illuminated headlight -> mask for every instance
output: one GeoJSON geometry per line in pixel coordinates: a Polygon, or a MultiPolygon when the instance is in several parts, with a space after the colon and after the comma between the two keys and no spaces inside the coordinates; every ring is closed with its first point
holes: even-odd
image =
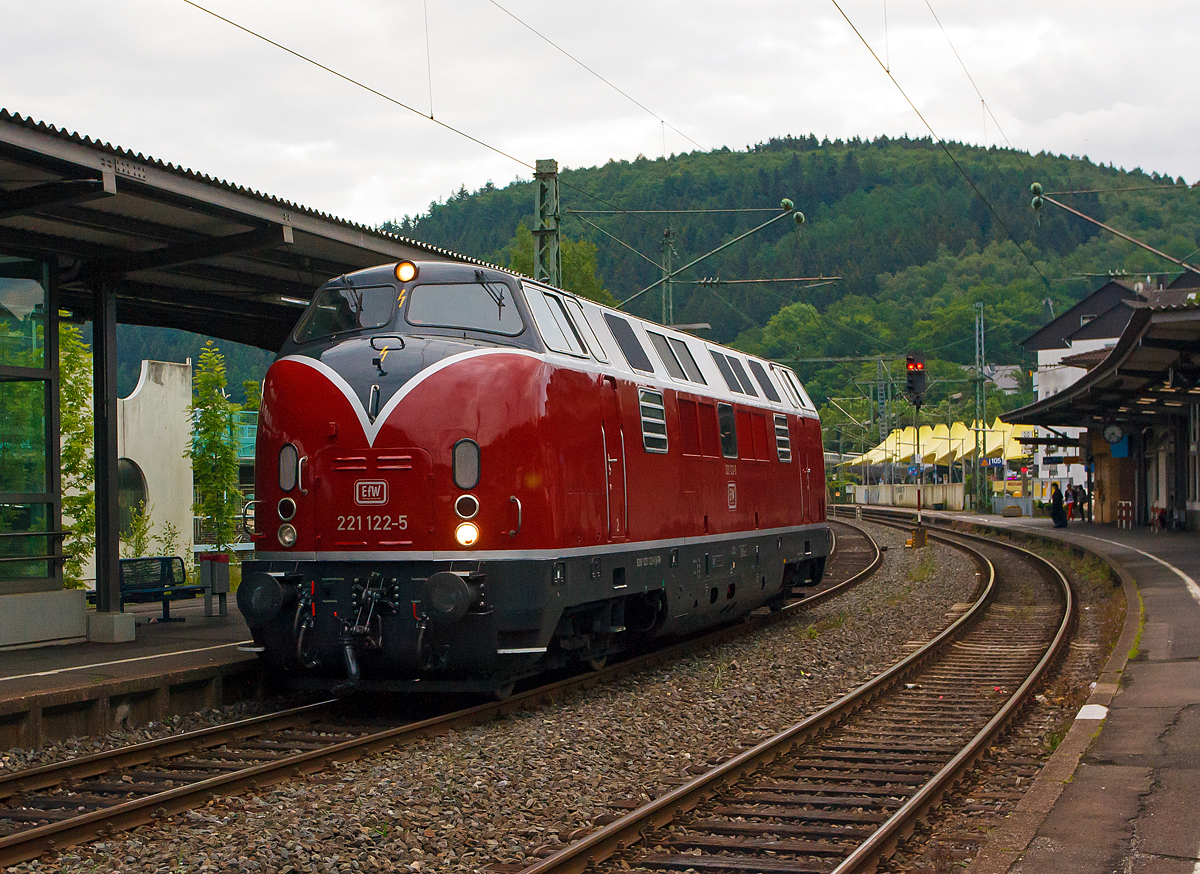
{"type": "Polygon", "coordinates": [[[468,547],[474,545],[478,540],[480,533],[478,526],[471,522],[463,522],[457,526],[455,533],[456,540],[461,546],[468,547]]]}
{"type": "Polygon", "coordinates": [[[282,524],[278,530],[278,539],[282,546],[287,547],[291,547],[297,542],[297,530],[292,524],[282,524]]]}
{"type": "Polygon", "coordinates": [[[412,280],[417,276],[418,270],[417,266],[413,263],[409,261],[400,261],[395,268],[395,275],[398,280],[402,282],[408,282],[412,280]]]}

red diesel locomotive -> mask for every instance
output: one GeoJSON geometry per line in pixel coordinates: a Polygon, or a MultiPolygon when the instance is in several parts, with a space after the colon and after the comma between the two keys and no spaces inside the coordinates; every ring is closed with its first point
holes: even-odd
{"type": "Polygon", "coordinates": [[[407,261],[341,276],[320,288],[265,378],[257,441],[255,560],[246,562],[237,600],[266,662],[296,687],[497,692],[523,676],[575,662],[594,666],[635,643],[726,622],[820,579],[829,550],[820,426],[812,402],[791,370],[500,271],[453,263],[407,261]]]}

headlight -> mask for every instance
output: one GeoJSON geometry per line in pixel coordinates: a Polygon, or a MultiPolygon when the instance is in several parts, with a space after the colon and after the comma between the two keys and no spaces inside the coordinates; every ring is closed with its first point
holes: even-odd
{"type": "Polygon", "coordinates": [[[415,264],[409,261],[401,261],[396,265],[394,273],[397,279],[402,282],[408,282],[413,280],[418,274],[418,269],[415,264]]]}
{"type": "Polygon", "coordinates": [[[289,548],[295,544],[297,540],[297,532],[295,527],[290,524],[282,524],[278,530],[278,539],[281,545],[289,548]]]}
{"type": "Polygon", "coordinates": [[[458,525],[455,532],[456,541],[462,546],[467,547],[474,545],[478,540],[480,533],[478,526],[470,522],[463,522],[458,525]]]}
{"type": "Polygon", "coordinates": [[[297,508],[295,501],[291,498],[285,497],[280,500],[277,506],[277,510],[280,518],[284,521],[290,521],[295,515],[297,508]]]}

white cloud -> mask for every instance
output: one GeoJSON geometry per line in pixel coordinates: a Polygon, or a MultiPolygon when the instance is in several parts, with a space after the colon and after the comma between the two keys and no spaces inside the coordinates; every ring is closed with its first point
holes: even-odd
{"type": "MultiPolygon", "coordinates": [[[[420,211],[459,188],[505,183],[530,171],[178,1],[115,0],[99,5],[70,0],[0,0],[7,41],[0,59],[0,106],[355,221],[371,223],[420,211]]],[[[925,135],[921,123],[831,2],[769,0],[733,5],[712,0],[586,3],[500,0],[502,4],[675,127],[704,146],[736,148],[784,134],[830,136],[925,135]]],[[[574,168],[625,158],[691,150],[694,146],[484,0],[428,1],[430,59],[426,57],[425,1],[349,0],[341,3],[211,0],[210,8],[427,114],[431,101],[437,118],[528,163],[548,156],[574,168]]],[[[1110,0],[1015,0],[1001,5],[933,3],[943,25],[1012,144],[1027,150],[1086,155],[1095,160],[1200,179],[1200,154],[1192,146],[1200,127],[1190,111],[1195,81],[1187,40],[1200,26],[1200,5],[1168,0],[1133,7],[1110,0]]],[[[844,9],[939,135],[972,142],[1002,140],[923,0],[844,0],[844,9]]]]}

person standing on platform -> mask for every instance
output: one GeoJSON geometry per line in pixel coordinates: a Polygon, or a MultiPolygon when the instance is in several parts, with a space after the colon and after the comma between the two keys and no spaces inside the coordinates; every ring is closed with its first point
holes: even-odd
{"type": "Polygon", "coordinates": [[[1066,519],[1069,521],[1074,518],[1075,500],[1075,487],[1069,483],[1065,491],[1064,500],[1066,512],[1066,519]]]}
{"type": "Polygon", "coordinates": [[[1051,510],[1050,515],[1055,528],[1063,528],[1067,527],[1067,517],[1064,507],[1064,501],[1062,493],[1057,483],[1052,484],[1051,503],[1051,510]]]}
{"type": "Polygon", "coordinates": [[[1075,504],[1079,517],[1080,521],[1090,521],[1087,511],[1088,506],[1090,503],[1090,497],[1082,484],[1075,485],[1075,504]]]}

